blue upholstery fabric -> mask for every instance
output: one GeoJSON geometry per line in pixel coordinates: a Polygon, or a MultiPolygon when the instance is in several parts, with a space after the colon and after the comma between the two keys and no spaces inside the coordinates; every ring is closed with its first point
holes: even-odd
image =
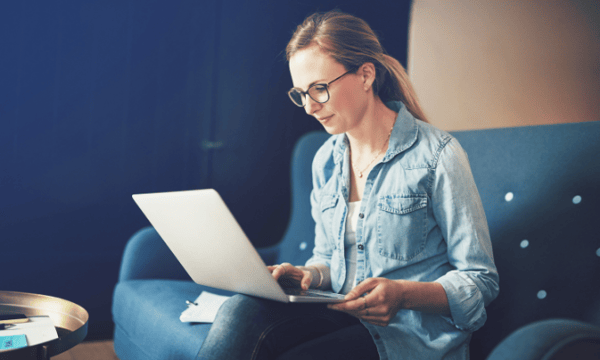
{"type": "Polygon", "coordinates": [[[488,307],[488,319],[486,325],[474,334],[471,343],[472,358],[485,358],[494,346],[516,329],[535,321],[551,318],[567,318],[599,323],[600,319],[592,317],[600,307],[600,258],[596,253],[600,246],[596,224],[599,217],[600,192],[598,188],[600,180],[600,122],[579,123],[468,131],[453,133],[467,152],[488,220],[495,258],[500,278],[500,295],[488,307]],[[512,201],[506,201],[507,193],[512,193],[512,201]],[[574,203],[578,195],[581,199],[579,203],[574,203]]]}
{"type": "Polygon", "coordinates": [[[195,300],[202,291],[206,290],[218,294],[231,295],[231,293],[198,285],[190,281],[156,279],[158,280],[133,280],[119,282],[115,288],[113,306],[113,314],[115,322],[115,349],[120,359],[154,359],[158,360],[171,359],[189,359],[195,357],[211,326],[207,324],[198,324],[182,323],[178,318],[186,308],[186,300],[195,300]]]}
{"type": "MultiPolygon", "coordinates": [[[[564,323],[552,321],[537,323],[549,319],[563,318],[600,326],[600,244],[597,227],[599,215],[600,192],[596,189],[600,183],[600,122],[467,131],[453,133],[467,152],[488,220],[496,264],[500,275],[500,295],[487,307],[488,319],[483,328],[474,333],[471,343],[471,359],[485,359],[497,345],[493,359],[521,359],[528,344],[529,349],[544,349],[545,336],[555,334],[564,323]],[[529,324],[533,324],[531,328],[510,337],[511,333],[529,324]],[[518,339],[528,339],[524,347],[516,343],[518,339]]],[[[197,297],[202,288],[191,282],[175,258],[153,229],[146,228],[134,235],[126,247],[119,280],[114,292],[113,315],[115,323],[115,349],[120,359],[175,359],[192,358],[200,347],[210,325],[180,324],[179,315],[185,308],[185,300],[197,297]],[[168,278],[180,280],[158,280],[168,278]]],[[[267,264],[286,262],[302,264],[310,257],[314,235],[314,223],[310,215],[311,165],[314,153],[329,136],[323,132],[307,134],[297,143],[292,160],[292,205],[291,220],[280,244],[259,251],[267,264]]],[[[562,351],[576,351],[574,347],[565,346],[562,351]]]]}
{"type": "Polygon", "coordinates": [[[579,360],[592,359],[600,359],[600,327],[578,321],[563,319],[551,319],[533,323],[523,327],[514,332],[493,350],[487,360],[512,360],[517,358],[521,360],[530,360],[547,359],[560,355],[567,347],[572,353],[564,359],[575,359],[579,360]],[[573,357],[577,347],[581,348],[580,357],[573,357]]]}
{"type": "Polygon", "coordinates": [[[119,282],[132,279],[171,279],[192,280],[158,234],[151,226],[140,230],[133,235],[127,243],[120,269],[119,278],[119,282]],[[145,261],[138,261],[141,257],[145,261]]]}
{"type": "Polygon", "coordinates": [[[315,225],[311,215],[310,198],[310,194],[312,190],[312,175],[311,177],[312,162],[314,155],[320,147],[330,136],[324,132],[313,132],[303,137],[296,146],[293,153],[291,178],[292,184],[292,207],[290,223],[282,240],[277,246],[280,250],[276,263],[289,262],[293,264],[304,264],[311,256],[314,245],[315,225]]]}

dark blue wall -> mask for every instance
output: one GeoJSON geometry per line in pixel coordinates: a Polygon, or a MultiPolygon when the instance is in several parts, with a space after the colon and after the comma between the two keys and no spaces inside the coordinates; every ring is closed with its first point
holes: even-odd
{"type": "Polygon", "coordinates": [[[110,337],[112,332],[110,305],[123,249],[129,236],[148,223],[131,198],[132,193],[168,191],[216,187],[257,247],[275,243],[284,233],[289,214],[289,160],[294,142],[304,133],[321,127],[287,99],[286,92],[292,85],[283,49],[295,28],[308,14],[337,7],[366,19],[380,35],[388,52],[405,64],[410,1],[298,1],[136,0],[102,1],[4,1],[0,6],[0,234],[3,263],[1,289],[47,294],[71,300],[85,307],[90,313],[89,339],[110,337]]]}

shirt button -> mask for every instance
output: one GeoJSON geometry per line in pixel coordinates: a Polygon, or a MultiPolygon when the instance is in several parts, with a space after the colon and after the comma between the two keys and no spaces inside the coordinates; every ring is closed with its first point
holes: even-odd
{"type": "Polygon", "coordinates": [[[364,248],[363,244],[359,244],[358,247],[358,249],[362,251],[364,248]]]}
{"type": "Polygon", "coordinates": [[[364,218],[364,214],[363,213],[359,213],[359,215],[358,215],[360,219],[363,219],[364,218]]]}
{"type": "Polygon", "coordinates": [[[381,338],[379,334],[375,334],[374,337],[375,340],[379,340],[381,338]]]}

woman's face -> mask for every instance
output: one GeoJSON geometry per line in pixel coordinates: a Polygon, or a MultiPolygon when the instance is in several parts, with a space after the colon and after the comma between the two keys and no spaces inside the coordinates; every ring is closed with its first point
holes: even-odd
{"type": "MultiPolygon", "coordinates": [[[[308,114],[315,117],[324,127],[329,134],[338,134],[350,131],[358,126],[365,113],[367,105],[367,93],[364,82],[360,72],[350,73],[346,75],[329,85],[330,99],[325,103],[317,103],[307,95],[305,110],[308,114]]],[[[337,62],[330,56],[321,50],[319,46],[315,44],[296,52],[290,59],[289,63],[293,86],[306,91],[312,84],[319,83],[327,84],[346,72],[344,66],[337,62]]]]}

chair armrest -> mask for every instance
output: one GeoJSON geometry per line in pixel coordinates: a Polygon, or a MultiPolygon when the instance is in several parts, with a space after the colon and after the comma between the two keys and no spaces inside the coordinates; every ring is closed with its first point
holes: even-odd
{"type": "Polygon", "coordinates": [[[553,359],[591,359],[586,354],[600,354],[600,327],[579,321],[564,319],[549,319],[535,322],[520,328],[512,333],[493,349],[487,360],[497,360],[520,359],[524,360],[553,359]]]}
{"type": "Polygon", "coordinates": [[[191,280],[190,277],[153,227],[146,227],[135,233],[128,241],[125,248],[121,264],[119,276],[119,282],[128,280],[141,279],[168,279],[191,280]]]}

